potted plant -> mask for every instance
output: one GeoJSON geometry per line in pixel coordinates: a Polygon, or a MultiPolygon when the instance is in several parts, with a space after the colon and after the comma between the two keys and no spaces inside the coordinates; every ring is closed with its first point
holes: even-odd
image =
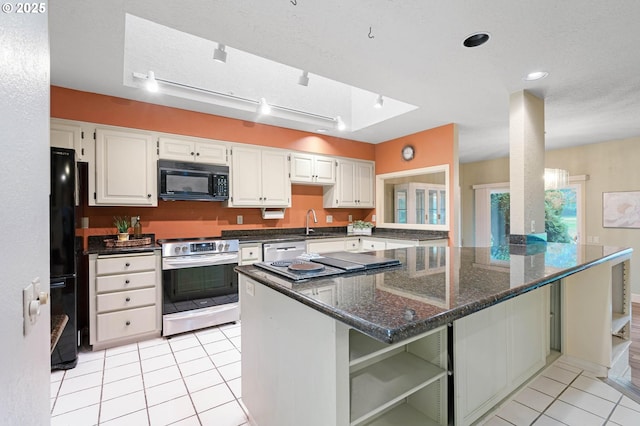
{"type": "Polygon", "coordinates": [[[357,220],[353,222],[353,234],[358,235],[371,235],[373,224],[373,223],[365,221],[359,220],[357,220]]]}
{"type": "Polygon", "coordinates": [[[131,225],[128,217],[126,216],[123,217],[119,216],[114,216],[114,221],[113,223],[116,228],[118,232],[118,241],[125,241],[129,239],[128,231],[131,225]]]}

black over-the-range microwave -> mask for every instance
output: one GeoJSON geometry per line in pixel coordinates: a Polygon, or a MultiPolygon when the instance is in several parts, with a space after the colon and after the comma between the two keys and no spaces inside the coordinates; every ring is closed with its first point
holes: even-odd
{"type": "Polygon", "coordinates": [[[224,165],[212,165],[206,164],[165,160],[158,160],[158,190],[159,198],[166,200],[218,201],[228,200],[229,195],[229,167],[224,165]]]}

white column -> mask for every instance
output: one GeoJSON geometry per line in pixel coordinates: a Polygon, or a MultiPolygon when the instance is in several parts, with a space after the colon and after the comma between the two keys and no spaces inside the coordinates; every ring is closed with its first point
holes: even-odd
{"type": "Polygon", "coordinates": [[[544,101],[525,90],[510,94],[510,233],[515,236],[522,236],[524,242],[527,234],[539,234],[545,232],[544,197],[544,150],[545,146],[544,131],[544,101]]]}

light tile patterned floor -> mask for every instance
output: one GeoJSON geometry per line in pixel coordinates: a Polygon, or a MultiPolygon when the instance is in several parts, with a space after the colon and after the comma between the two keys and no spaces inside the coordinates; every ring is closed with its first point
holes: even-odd
{"type": "Polygon", "coordinates": [[[169,339],[160,338],[96,352],[80,352],[77,368],[65,371],[54,371],[51,375],[51,426],[124,425],[128,426],[149,425],[153,426],[168,425],[237,426],[247,424],[247,417],[241,405],[240,362],[241,339],[240,322],[175,336],[169,339]]]}
{"type": "Polygon", "coordinates": [[[595,375],[562,361],[558,360],[546,369],[512,397],[496,409],[495,413],[479,423],[486,426],[519,425],[553,426],[572,425],[578,426],[601,425],[613,426],[617,425],[628,426],[640,426],[640,405],[598,379],[595,375]]]}
{"type": "MultiPolygon", "coordinates": [[[[161,338],[97,352],[80,352],[77,368],[66,371],[54,371],[51,375],[51,426],[127,425],[234,426],[249,424],[241,403],[240,365],[241,347],[240,322],[184,334],[167,339],[161,338]]],[[[640,405],[604,383],[588,372],[559,360],[552,364],[481,423],[487,426],[514,425],[575,425],[640,426],[640,405]]]]}

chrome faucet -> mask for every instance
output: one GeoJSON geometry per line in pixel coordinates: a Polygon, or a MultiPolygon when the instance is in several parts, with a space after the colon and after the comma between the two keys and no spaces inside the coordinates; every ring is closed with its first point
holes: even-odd
{"type": "Polygon", "coordinates": [[[314,209],[309,209],[306,214],[306,235],[308,235],[314,230],[309,228],[309,213],[312,213],[313,215],[314,224],[315,223],[317,223],[317,219],[316,212],[315,213],[314,209]]]}

